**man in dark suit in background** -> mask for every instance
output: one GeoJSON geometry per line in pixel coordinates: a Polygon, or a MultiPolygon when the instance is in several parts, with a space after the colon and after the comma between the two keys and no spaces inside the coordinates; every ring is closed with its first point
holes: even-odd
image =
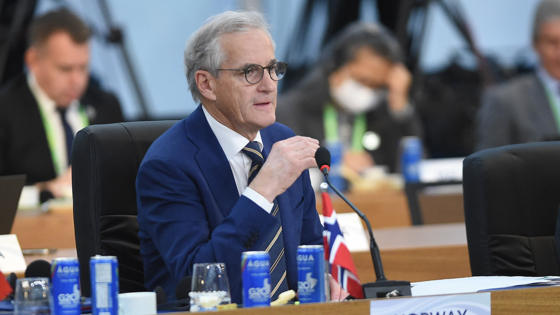
{"type": "Polygon", "coordinates": [[[89,46],[90,30],[78,17],[64,8],[36,18],[32,23],[29,32],[29,47],[25,55],[25,61],[29,71],[13,79],[0,93],[0,175],[18,174],[27,173],[27,184],[36,184],[40,190],[50,191],[56,198],[64,195],[64,188],[71,186],[71,165],[70,156],[73,137],[77,131],[91,124],[110,123],[124,121],[119,103],[115,96],[88,85],[89,71],[89,46]]]}
{"type": "Polygon", "coordinates": [[[421,136],[421,125],[408,96],[412,76],[404,65],[400,62],[401,54],[398,42],[387,30],[376,24],[359,22],[350,25],[334,38],[327,47],[323,56],[308,75],[294,88],[279,97],[278,121],[290,127],[298,134],[315,138],[326,144],[334,141],[342,143],[345,149],[344,164],[359,172],[374,164],[389,166],[390,170],[395,170],[400,139],[405,136],[421,136]]]}
{"type": "MultiPolygon", "coordinates": [[[[162,286],[168,297],[174,297],[177,284],[183,277],[192,275],[194,263],[223,262],[227,269],[232,301],[241,304],[241,254],[246,251],[268,251],[270,255],[270,283],[261,287],[275,300],[279,294],[289,289],[297,290],[298,284],[296,255],[298,245],[322,244],[322,228],[315,205],[315,198],[307,169],[316,166],[314,155],[319,145],[316,139],[296,136],[289,128],[275,122],[277,83],[286,72],[286,65],[275,58],[274,44],[263,16],[256,12],[225,12],[214,17],[191,36],[185,51],[185,66],[189,88],[195,100],[202,103],[190,115],[172,127],[152,144],[140,166],[136,182],[137,188],[139,233],[145,273],[145,286],[149,290],[162,286]]],[[[345,298],[346,294],[340,294],[339,287],[331,282],[333,299],[345,298]]]]}
{"type": "Polygon", "coordinates": [[[534,18],[532,38],[533,47],[540,59],[536,72],[518,77],[498,86],[492,88],[485,92],[477,118],[476,150],[521,143],[560,139],[560,0],[545,0],[539,4],[534,18]]]}

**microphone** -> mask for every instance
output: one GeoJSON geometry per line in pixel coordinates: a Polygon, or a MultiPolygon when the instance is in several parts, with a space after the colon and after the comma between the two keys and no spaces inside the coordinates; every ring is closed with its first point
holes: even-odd
{"type": "Polygon", "coordinates": [[[164,300],[160,296],[159,290],[163,291],[163,295],[165,295],[164,291],[161,287],[157,287],[155,291],[157,298],[157,308],[158,312],[175,312],[182,311],[182,312],[190,310],[190,301],[189,292],[191,292],[192,276],[187,276],[180,280],[176,286],[175,295],[176,300],[169,302],[159,303],[164,300]]]}
{"type": "Polygon", "coordinates": [[[370,239],[370,248],[374,269],[376,276],[376,282],[363,284],[362,286],[364,293],[365,299],[399,296],[411,296],[411,286],[409,281],[401,281],[387,280],[385,276],[379,249],[373,235],[372,229],[369,221],[366,216],[351,203],[330,181],[329,176],[331,156],[329,150],[323,147],[319,147],[315,154],[315,158],[318,166],[322,172],[328,185],[333,189],[333,191],[349,205],[366,224],[370,239]]]}
{"type": "Polygon", "coordinates": [[[155,290],[154,291],[156,294],[156,304],[158,305],[167,303],[167,296],[164,289],[160,286],[157,286],[155,290]]]}
{"type": "Polygon", "coordinates": [[[176,287],[175,295],[177,300],[181,300],[184,299],[189,298],[189,293],[191,292],[192,280],[192,276],[187,276],[182,279],[179,282],[176,287]]]}
{"type": "Polygon", "coordinates": [[[27,267],[24,274],[26,278],[33,277],[45,277],[50,279],[51,277],[51,264],[48,262],[44,260],[36,260],[32,262],[31,262],[27,267]]]}
{"type": "Polygon", "coordinates": [[[9,284],[12,290],[12,292],[3,300],[10,301],[14,300],[16,284],[17,276],[14,272],[11,272],[7,277],[6,275],[6,280],[9,284]]]}
{"type": "Polygon", "coordinates": [[[17,275],[13,272],[11,272],[6,278],[6,279],[10,285],[13,291],[13,293],[15,293],[15,289],[16,285],[17,275]]]}

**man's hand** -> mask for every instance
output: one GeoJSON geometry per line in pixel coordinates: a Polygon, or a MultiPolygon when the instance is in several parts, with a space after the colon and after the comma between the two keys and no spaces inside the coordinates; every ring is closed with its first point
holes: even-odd
{"type": "Polygon", "coordinates": [[[60,198],[65,197],[69,194],[65,193],[72,184],[72,170],[70,166],[65,172],[56,178],[49,181],[37,183],[36,186],[40,191],[50,191],[55,198],[60,198]]]}
{"type": "Polygon", "coordinates": [[[319,146],[319,141],[308,137],[294,136],[294,137],[278,142],[274,144],[268,157],[261,169],[249,186],[252,189],[260,194],[272,203],[275,198],[289,188],[304,170],[317,166],[314,155],[319,146]]]}
{"type": "Polygon", "coordinates": [[[331,301],[341,301],[345,299],[345,298],[349,296],[349,293],[344,290],[339,284],[339,283],[335,281],[331,274],[328,275],[329,279],[330,288],[331,296],[331,301]]]}
{"type": "Polygon", "coordinates": [[[402,63],[398,63],[393,66],[393,68],[388,75],[386,84],[389,91],[388,100],[390,108],[393,112],[397,113],[405,109],[408,103],[408,95],[410,86],[412,82],[412,77],[410,73],[406,67],[402,63]]]}

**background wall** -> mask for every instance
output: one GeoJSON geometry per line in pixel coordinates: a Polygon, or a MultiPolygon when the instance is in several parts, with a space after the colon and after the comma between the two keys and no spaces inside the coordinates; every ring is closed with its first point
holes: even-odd
{"type": "MultiPolygon", "coordinates": [[[[282,60],[304,4],[305,0],[167,0],[163,1],[143,0],[107,0],[113,21],[124,30],[126,46],[130,53],[146,98],[149,113],[157,119],[185,117],[197,106],[190,96],[184,74],[182,56],[187,39],[210,16],[228,10],[236,10],[244,8],[255,8],[265,13],[272,28],[272,33],[277,45],[277,58],[282,60]]],[[[521,59],[536,62],[530,47],[530,33],[533,13],[537,0],[460,0],[471,29],[483,52],[494,55],[503,64],[510,65],[521,59]]],[[[107,29],[97,0],[41,0],[36,13],[41,13],[61,4],[69,6],[98,31],[92,43],[92,71],[100,80],[104,87],[118,94],[126,117],[129,121],[137,119],[141,113],[124,70],[118,50],[106,43],[100,34],[107,29]]],[[[474,58],[464,50],[464,44],[437,4],[432,4],[429,13],[429,21],[421,56],[421,66],[426,72],[435,71],[447,65],[453,56],[463,64],[474,66],[474,58]]],[[[374,21],[378,18],[373,0],[363,4],[363,20],[374,21]]]]}

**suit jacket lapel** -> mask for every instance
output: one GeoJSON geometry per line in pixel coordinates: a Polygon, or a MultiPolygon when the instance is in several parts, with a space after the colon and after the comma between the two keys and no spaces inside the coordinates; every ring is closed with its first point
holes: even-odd
{"type": "Polygon", "coordinates": [[[232,172],[228,161],[216,137],[210,127],[202,110],[201,104],[197,109],[190,114],[186,122],[186,135],[199,149],[195,157],[199,167],[221,212],[223,213],[224,217],[228,215],[239,198],[238,192],[232,172]]]}
{"type": "Polygon", "coordinates": [[[555,134],[559,132],[558,126],[553,112],[551,106],[556,106],[555,104],[551,104],[548,97],[543,83],[538,76],[534,73],[534,83],[532,88],[533,92],[529,93],[531,105],[534,110],[536,117],[538,117],[536,121],[536,125],[543,130],[543,134],[555,134]]]}

